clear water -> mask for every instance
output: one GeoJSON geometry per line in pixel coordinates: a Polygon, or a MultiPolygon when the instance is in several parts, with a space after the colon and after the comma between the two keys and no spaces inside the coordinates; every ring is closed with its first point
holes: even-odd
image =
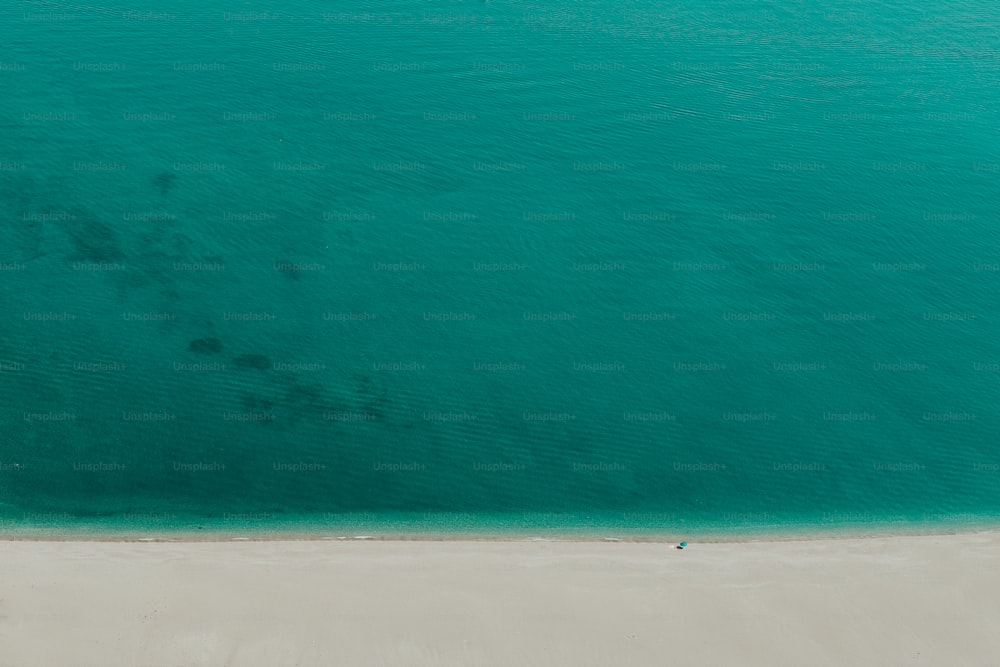
{"type": "Polygon", "coordinates": [[[998,213],[1000,13],[994,3],[829,3],[823,8],[729,1],[707,8],[676,2],[340,2],[297,1],[283,6],[213,4],[8,2],[0,10],[0,516],[7,525],[321,526],[412,527],[426,521],[449,530],[608,529],[631,532],[925,522],[954,523],[1000,515],[997,397],[1000,368],[998,213]]]}

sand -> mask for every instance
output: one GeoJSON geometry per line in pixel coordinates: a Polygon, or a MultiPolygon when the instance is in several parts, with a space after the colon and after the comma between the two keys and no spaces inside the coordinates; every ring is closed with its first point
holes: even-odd
{"type": "Polygon", "coordinates": [[[683,552],[663,543],[522,541],[514,542],[344,541],[106,542],[0,541],[0,667],[127,667],[335,665],[503,665],[758,665],[765,666],[868,665],[1000,665],[1000,532],[979,534],[691,544],[683,552]]]}

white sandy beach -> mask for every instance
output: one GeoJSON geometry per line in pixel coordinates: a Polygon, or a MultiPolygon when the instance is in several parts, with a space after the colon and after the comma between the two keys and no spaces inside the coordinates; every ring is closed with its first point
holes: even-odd
{"type": "Polygon", "coordinates": [[[168,542],[0,541],[0,665],[26,667],[369,665],[517,666],[522,665],[748,665],[800,667],[822,665],[1000,665],[1000,532],[962,535],[697,544],[680,551],[667,544],[591,542],[272,541],[168,542]]]}

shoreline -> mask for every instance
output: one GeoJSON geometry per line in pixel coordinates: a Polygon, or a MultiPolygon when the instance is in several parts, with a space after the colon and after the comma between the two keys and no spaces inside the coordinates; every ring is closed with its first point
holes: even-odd
{"type": "Polygon", "coordinates": [[[261,513],[261,518],[234,518],[257,514],[201,515],[170,512],[147,515],[156,518],[136,520],[133,515],[116,513],[75,518],[67,513],[25,513],[19,518],[0,519],[0,541],[73,542],[275,542],[373,541],[377,542],[500,543],[506,542],[647,543],[734,543],[866,539],[885,537],[979,534],[1000,531],[1000,514],[963,512],[910,514],[832,513],[821,515],[779,515],[775,513],[744,514],[766,520],[728,521],[708,515],[682,517],[669,512],[536,512],[479,514],[467,512],[354,512],[280,515],[261,513]]]}
{"type": "Polygon", "coordinates": [[[273,530],[251,531],[192,530],[186,529],[159,531],[124,528],[112,531],[81,528],[76,530],[29,528],[0,533],[0,543],[19,542],[161,543],[298,542],[459,543],[570,543],[591,544],[612,543],[635,544],[672,544],[684,541],[694,544],[737,544],[833,541],[913,537],[931,537],[1000,534],[1000,524],[914,526],[907,529],[881,527],[840,527],[823,530],[762,531],[707,534],[699,535],[697,531],[662,533],[529,533],[512,532],[508,534],[449,531],[387,532],[346,531],[333,529],[322,531],[273,530]]]}

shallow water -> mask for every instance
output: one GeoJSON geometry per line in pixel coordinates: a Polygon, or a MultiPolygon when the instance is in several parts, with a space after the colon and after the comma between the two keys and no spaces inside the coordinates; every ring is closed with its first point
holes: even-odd
{"type": "Polygon", "coordinates": [[[810,9],[729,2],[709,10],[672,3],[352,2],[331,13],[325,3],[187,9],[153,4],[20,2],[0,7],[0,88],[6,92],[0,120],[0,513],[7,525],[190,525],[319,526],[348,514],[391,533],[400,513],[446,515],[444,530],[516,530],[542,517],[538,530],[715,531],[992,520],[1000,509],[997,402],[1000,367],[998,219],[997,8],[984,2],[931,8],[843,3],[810,9]]]}

